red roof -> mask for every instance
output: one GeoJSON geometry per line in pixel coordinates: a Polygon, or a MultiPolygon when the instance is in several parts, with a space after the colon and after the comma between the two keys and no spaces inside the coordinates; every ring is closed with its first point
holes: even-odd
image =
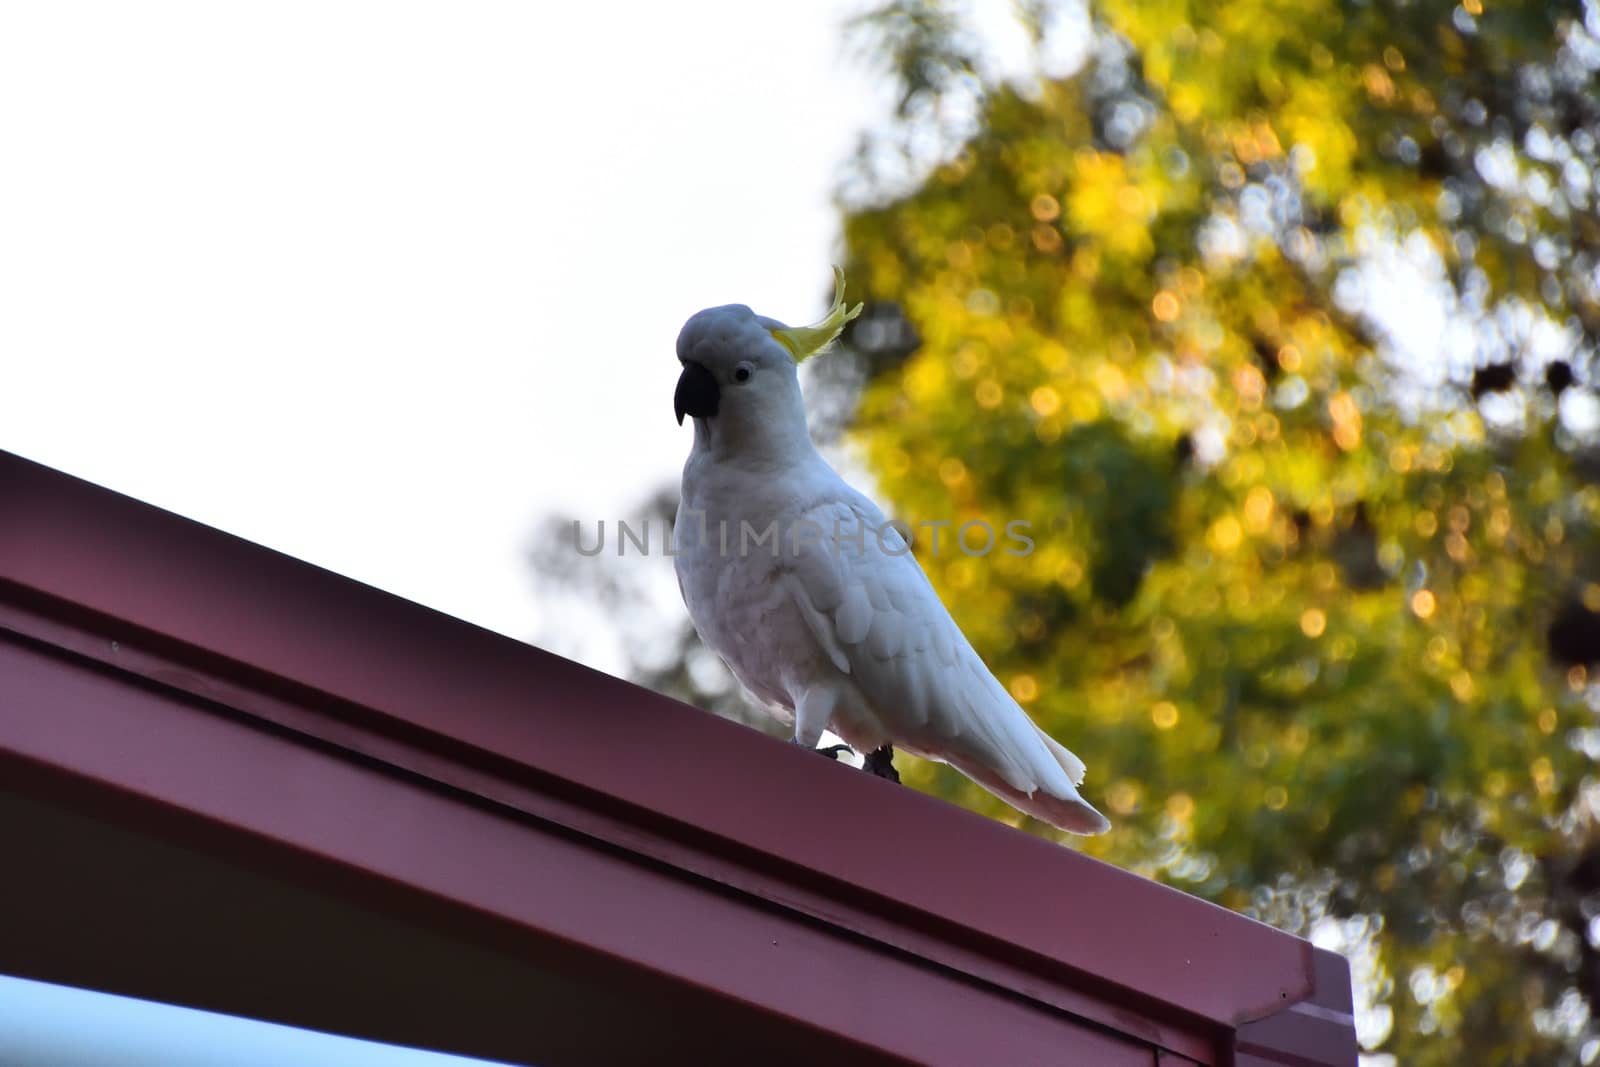
{"type": "Polygon", "coordinates": [[[35,464],[0,452],[0,787],[0,822],[37,846],[0,897],[0,971],[399,1042],[541,1065],[621,1062],[1354,1064],[1356,1052],[1346,961],[1300,939],[935,799],[829,762],[625,682],[35,464]]]}

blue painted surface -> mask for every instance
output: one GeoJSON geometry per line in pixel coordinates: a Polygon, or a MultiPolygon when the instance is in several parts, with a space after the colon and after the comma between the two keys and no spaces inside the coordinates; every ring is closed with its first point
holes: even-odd
{"type": "Polygon", "coordinates": [[[0,1067],[284,1067],[467,1067],[490,1064],[482,1060],[377,1043],[237,1017],[0,975],[0,1067]]]}

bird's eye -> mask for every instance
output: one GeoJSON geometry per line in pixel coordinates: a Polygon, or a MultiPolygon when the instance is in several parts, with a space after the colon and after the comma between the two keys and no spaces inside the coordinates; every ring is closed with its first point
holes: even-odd
{"type": "Polygon", "coordinates": [[[753,371],[752,365],[748,363],[741,363],[735,367],[733,378],[735,382],[742,383],[746,382],[751,378],[753,371]]]}

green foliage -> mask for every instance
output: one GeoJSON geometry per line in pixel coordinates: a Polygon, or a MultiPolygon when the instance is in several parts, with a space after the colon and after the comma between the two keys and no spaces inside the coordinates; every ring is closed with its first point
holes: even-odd
{"type": "MultiPolygon", "coordinates": [[[[921,340],[914,353],[880,351],[864,320],[848,338],[866,374],[850,436],[901,515],[1032,521],[1038,548],[1026,558],[923,555],[930,577],[987,660],[1029,710],[1090,763],[1089,791],[1117,826],[1085,849],[1202,895],[1366,952],[1364,1036],[1409,1064],[1588,1062],[1599,1048],[1600,962],[1588,925],[1600,912],[1599,749],[1589,671],[1600,658],[1600,497],[1592,359],[1600,339],[1599,9],[1573,2],[1409,2],[1101,0],[1093,60],[1075,76],[1020,86],[988,79],[974,127],[920,186],[846,211],[850,297],[902,313],[921,340]],[[1391,333],[1397,260],[1419,265],[1417,316],[1434,308],[1448,343],[1420,353],[1391,333]]],[[[901,80],[901,122],[936,121],[941,91],[973,93],[972,41],[943,4],[896,1],[886,18],[885,69],[901,80]]],[[[906,777],[1011,822],[1010,810],[950,773],[920,765],[906,777]]],[[[863,156],[909,143],[902,127],[863,156]]],[[[1049,4],[1027,7],[1036,30],[1050,22],[1049,4]]]]}

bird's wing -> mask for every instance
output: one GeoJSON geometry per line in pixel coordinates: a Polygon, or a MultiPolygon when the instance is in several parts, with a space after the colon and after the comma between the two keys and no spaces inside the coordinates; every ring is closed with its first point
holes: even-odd
{"type": "Polygon", "coordinates": [[[988,669],[956,625],[902,539],[871,501],[849,489],[846,495],[809,507],[800,517],[825,531],[820,544],[799,546],[785,555],[780,577],[816,640],[840,672],[848,674],[878,717],[903,746],[950,763],[1018,807],[1081,833],[1104,829],[1104,820],[1079,798],[1074,786],[1084,776],[1083,762],[1042,733],[988,669]],[[1040,810],[1048,798],[1073,807],[1074,818],[1040,810]]]}

